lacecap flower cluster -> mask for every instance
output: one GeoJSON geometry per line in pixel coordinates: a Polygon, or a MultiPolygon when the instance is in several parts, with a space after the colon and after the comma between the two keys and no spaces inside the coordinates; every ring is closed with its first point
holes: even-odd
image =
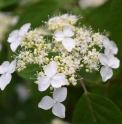
{"type": "Polygon", "coordinates": [[[66,98],[67,94],[67,90],[66,86],[71,85],[76,85],[78,79],[77,75],[77,71],[81,70],[85,68],[87,72],[91,73],[93,70],[100,71],[100,73],[104,82],[111,78],[113,74],[112,68],[118,68],[120,63],[119,59],[115,57],[118,51],[116,44],[112,41],[110,41],[108,37],[100,33],[101,32],[94,33],[91,28],[87,29],[86,27],[75,26],[79,18],[75,15],[69,14],[63,14],[49,19],[45,24],[47,28],[50,33],[51,40],[48,40],[42,31],[37,28],[33,30],[30,29],[30,23],[23,25],[19,30],[15,30],[11,32],[8,38],[8,41],[13,52],[17,51],[17,48],[20,47],[21,48],[15,58],[11,63],[7,62],[3,62],[3,63],[0,67],[0,74],[2,74],[0,78],[0,87],[2,91],[9,83],[11,79],[11,75],[15,70],[20,72],[27,68],[27,64],[38,64],[40,71],[36,74],[38,79],[34,82],[38,85],[38,90],[42,92],[49,88],[53,90],[52,97],[47,96],[43,97],[41,101],[39,102],[38,107],[47,110],[52,108],[52,113],[57,116],[61,118],[65,118],[65,107],[62,103],[66,98]]]}

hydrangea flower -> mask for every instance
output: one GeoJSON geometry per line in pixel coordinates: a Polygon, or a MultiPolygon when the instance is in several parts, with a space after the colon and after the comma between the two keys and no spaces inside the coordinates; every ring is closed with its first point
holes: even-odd
{"type": "Polygon", "coordinates": [[[112,69],[110,68],[118,68],[120,64],[120,61],[117,59],[119,58],[117,58],[110,54],[112,53],[110,53],[107,55],[101,53],[100,56],[100,62],[103,66],[101,68],[100,73],[102,77],[102,79],[104,82],[108,80],[108,79],[112,77],[113,73],[112,69]]]}
{"type": "Polygon", "coordinates": [[[39,102],[38,107],[44,109],[44,110],[48,110],[48,109],[52,108],[52,113],[57,116],[61,118],[65,118],[65,106],[61,103],[59,102],[63,102],[66,98],[67,94],[67,89],[65,88],[58,88],[60,89],[56,89],[53,93],[53,98],[52,98],[48,96],[43,97],[41,101],[39,102]]]}
{"type": "MultiPolygon", "coordinates": [[[[67,95],[67,88],[60,88],[64,85],[71,85],[75,86],[79,77],[77,72],[85,68],[85,71],[90,73],[95,70],[99,71],[100,66],[102,65],[100,71],[102,78],[104,82],[110,78],[113,74],[112,68],[119,68],[120,61],[113,55],[118,53],[118,49],[115,43],[99,32],[94,33],[92,28],[87,29],[84,25],[83,27],[78,26],[74,26],[78,20],[77,16],[69,14],[64,14],[62,15],[56,16],[50,19],[45,23],[47,27],[49,32],[54,32],[54,33],[49,41],[39,29],[29,30],[30,26],[30,23],[24,25],[18,30],[13,31],[9,36],[8,40],[11,44],[12,51],[16,51],[17,47],[20,45],[21,49],[19,50],[18,54],[14,56],[16,62],[8,63],[10,62],[4,62],[0,67],[0,74],[3,74],[0,78],[0,88],[3,90],[10,81],[11,79],[11,73],[13,73],[15,69],[20,72],[28,67],[27,64],[36,64],[39,68],[41,65],[41,70],[37,72],[37,80],[35,81],[38,85],[38,91],[45,91],[50,86],[50,90],[54,90],[53,94],[53,98],[47,96],[43,97],[41,101],[38,106],[46,110],[50,109],[52,107],[53,114],[64,119],[65,115],[65,107],[60,102],[64,101],[67,95]],[[99,53],[105,50],[105,54],[99,53]]],[[[38,70],[37,68],[34,69],[38,70]]]]}
{"type": "Polygon", "coordinates": [[[38,81],[39,83],[38,82],[38,87],[39,91],[44,91],[51,85],[53,86],[51,87],[58,88],[59,88],[63,85],[68,85],[68,83],[66,79],[65,80],[65,75],[62,73],[57,73],[56,75],[57,69],[57,65],[55,61],[51,61],[53,62],[50,62],[47,66],[44,71],[46,76],[44,76],[40,77],[38,81]]]}
{"type": "Polygon", "coordinates": [[[1,66],[0,67],[0,74],[2,74],[0,78],[0,89],[3,90],[4,90],[4,89],[10,82],[12,77],[11,74],[12,73],[15,71],[16,64],[16,60],[15,60],[10,63],[7,61],[3,62],[1,66]]]}
{"type": "Polygon", "coordinates": [[[8,42],[12,44],[10,46],[12,51],[15,52],[18,46],[20,45],[21,41],[21,40],[25,34],[29,29],[31,24],[29,23],[28,23],[24,25],[19,29],[21,30],[15,30],[11,32],[8,38],[8,42]]]}
{"type": "Polygon", "coordinates": [[[110,52],[114,54],[117,54],[118,53],[118,49],[115,43],[116,42],[110,41],[106,36],[103,42],[103,44],[105,48],[105,54],[108,54],[110,52]]]}
{"type": "Polygon", "coordinates": [[[62,43],[65,48],[68,52],[71,52],[72,50],[75,46],[75,40],[71,38],[74,34],[72,30],[72,27],[70,26],[66,26],[63,31],[63,32],[58,30],[56,31],[55,31],[54,35],[54,39],[57,41],[62,41],[62,43]]]}

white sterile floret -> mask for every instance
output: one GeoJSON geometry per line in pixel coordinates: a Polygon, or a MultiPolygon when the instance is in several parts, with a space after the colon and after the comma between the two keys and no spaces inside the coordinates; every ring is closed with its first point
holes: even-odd
{"type": "Polygon", "coordinates": [[[28,23],[24,25],[19,29],[21,30],[15,30],[11,32],[8,38],[8,42],[12,44],[10,46],[12,51],[15,52],[17,48],[21,43],[21,41],[23,37],[25,34],[25,32],[26,34],[29,29],[31,24],[29,23],[28,23]]]}
{"type": "Polygon", "coordinates": [[[16,60],[15,60],[10,63],[7,61],[3,62],[1,66],[0,67],[0,74],[2,74],[0,78],[0,89],[3,90],[4,90],[4,89],[10,82],[12,77],[11,74],[12,73],[15,71],[16,64],[16,60]]]}
{"type": "Polygon", "coordinates": [[[67,89],[65,88],[58,88],[60,89],[56,89],[53,93],[53,98],[52,98],[48,96],[43,97],[41,101],[39,102],[38,107],[44,109],[44,110],[48,110],[48,109],[52,108],[52,113],[57,116],[61,118],[65,118],[65,106],[61,103],[59,102],[63,102],[66,98],[67,94],[67,89]]]}
{"type": "Polygon", "coordinates": [[[57,73],[56,75],[57,70],[58,66],[57,68],[57,63],[55,61],[51,61],[53,62],[50,62],[44,70],[46,76],[43,76],[38,79],[38,83],[39,81],[38,86],[39,91],[45,91],[50,85],[55,88],[59,88],[63,85],[68,85],[68,83],[66,79],[65,80],[65,75],[62,73],[57,73]]]}
{"type": "Polygon", "coordinates": [[[103,44],[105,48],[105,53],[106,55],[109,51],[110,52],[114,54],[117,54],[118,53],[118,49],[115,43],[116,42],[110,41],[106,36],[103,42],[103,44]]]}
{"type": "Polygon", "coordinates": [[[72,50],[75,46],[75,40],[72,38],[71,38],[74,34],[73,30],[72,32],[72,27],[68,26],[66,26],[63,31],[58,31],[60,30],[55,31],[54,35],[54,39],[57,41],[62,41],[62,43],[65,48],[68,52],[71,52],[72,50]]]}
{"type": "Polygon", "coordinates": [[[102,79],[104,82],[110,78],[112,77],[113,73],[112,69],[110,68],[118,68],[120,64],[120,60],[119,62],[118,58],[115,57],[110,53],[106,55],[101,53],[100,56],[100,62],[103,66],[101,68],[100,73],[102,77],[102,79]]]}

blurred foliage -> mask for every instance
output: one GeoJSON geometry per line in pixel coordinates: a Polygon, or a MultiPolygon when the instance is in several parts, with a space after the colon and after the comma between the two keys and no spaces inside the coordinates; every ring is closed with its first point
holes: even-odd
{"type": "Polygon", "coordinates": [[[19,0],[5,0],[7,1],[3,0],[0,0],[0,9],[3,8],[10,6],[17,3],[19,0]]]}
{"type": "MultiPolygon", "coordinates": [[[[9,47],[9,43],[6,42],[9,34],[12,30],[20,28],[24,24],[29,22],[33,25],[30,27],[35,28],[44,25],[44,22],[48,20],[48,18],[60,13],[70,12],[77,15],[84,18],[80,18],[79,23],[82,25],[86,25],[87,27],[91,26],[94,31],[104,32],[109,35],[110,39],[116,43],[119,48],[119,52],[117,56],[121,62],[122,58],[122,44],[121,46],[122,38],[121,32],[122,28],[122,0],[110,0],[103,5],[97,8],[93,9],[89,8],[84,10],[78,6],[78,0],[39,0],[36,2],[32,2],[35,0],[27,0],[31,3],[21,5],[21,0],[0,0],[0,10],[4,12],[11,12],[15,15],[19,15],[19,21],[16,26],[12,27],[6,35],[5,40],[3,44],[3,49],[0,55],[0,64],[6,60],[12,60],[11,56],[14,55],[13,54],[9,47]]],[[[38,104],[44,95],[51,95],[50,90],[43,92],[39,92],[37,86],[31,78],[35,78],[35,76],[31,77],[31,73],[38,71],[38,69],[36,66],[32,66],[25,70],[19,73],[16,73],[13,75],[11,83],[6,87],[4,91],[0,91],[0,124],[21,124],[19,123],[28,124],[43,124],[50,123],[55,116],[52,114],[51,110],[47,111],[38,108],[38,104]],[[24,84],[27,88],[27,89],[31,96],[24,102],[19,101],[19,97],[14,87],[18,84],[24,84]]],[[[120,68],[115,71],[113,78],[107,81],[106,84],[101,82],[100,74],[96,73],[90,74],[87,73],[83,70],[78,72],[81,76],[85,78],[84,81],[87,88],[89,92],[105,97],[109,98],[111,100],[117,105],[120,110],[122,110],[122,100],[121,96],[122,92],[122,64],[120,68]]],[[[81,87],[79,82],[78,85],[74,87],[72,86],[68,87],[68,95],[67,99],[64,103],[66,107],[66,116],[65,120],[71,123],[73,112],[77,102],[80,98],[83,93],[82,87],[81,87]]],[[[77,103],[81,106],[84,107],[86,103],[77,103]]],[[[98,101],[98,96],[94,98],[98,101]]],[[[109,122],[104,122],[104,124],[109,124],[109,122]]],[[[107,104],[111,101],[106,100],[107,104]]],[[[101,100],[101,104],[105,105],[101,100]]],[[[82,97],[86,97],[84,94],[82,97]]],[[[99,99],[105,99],[100,97],[99,99]]],[[[82,114],[83,112],[79,113],[82,114]]],[[[89,124],[91,123],[86,123],[89,124]]],[[[85,108],[84,109],[85,112],[85,108]]]]}

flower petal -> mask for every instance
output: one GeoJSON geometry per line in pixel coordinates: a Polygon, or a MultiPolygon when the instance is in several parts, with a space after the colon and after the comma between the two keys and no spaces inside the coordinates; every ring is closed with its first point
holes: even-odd
{"type": "Polygon", "coordinates": [[[46,110],[50,109],[54,104],[54,100],[50,97],[49,96],[45,96],[45,98],[44,96],[40,102],[39,101],[38,107],[43,109],[46,110]]]}
{"type": "Polygon", "coordinates": [[[0,89],[3,90],[4,90],[6,86],[10,83],[12,77],[11,74],[7,73],[5,74],[3,74],[0,78],[0,89]]]}
{"type": "Polygon", "coordinates": [[[10,62],[6,61],[5,62],[4,61],[0,67],[0,74],[3,74],[8,71],[9,63],[10,62]]]}
{"type": "Polygon", "coordinates": [[[13,73],[15,71],[16,65],[16,60],[13,60],[10,64],[8,68],[8,73],[13,73]]]}
{"type": "Polygon", "coordinates": [[[30,23],[26,23],[28,24],[25,24],[21,27],[19,31],[19,35],[22,37],[29,29],[31,24],[30,23]]]}
{"type": "Polygon", "coordinates": [[[54,101],[59,102],[61,102],[65,100],[67,96],[67,88],[63,87],[64,88],[59,88],[54,91],[53,93],[53,97],[54,101]]]}
{"type": "Polygon", "coordinates": [[[64,33],[62,31],[58,31],[58,30],[54,32],[54,39],[57,41],[62,41],[64,38],[64,33]]]}
{"type": "Polygon", "coordinates": [[[15,52],[17,48],[20,44],[21,37],[20,36],[17,40],[12,42],[10,46],[12,51],[15,52]]]}
{"type": "Polygon", "coordinates": [[[57,80],[64,79],[65,79],[65,75],[63,73],[59,73],[57,74],[52,78],[57,80]]]}
{"type": "Polygon", "coordinates": [[[105,53],[107,53],[107,51],[111,51],[113,54],[117,54],[118,50],[117,46],[116,46],[115,42],[111,41],[106,37],[105,38],[103,42],[104,47],[106,48],[105,53]]]}
{"type": "Polygon", "coordinates": [[[100,73],[102,77],[103,82],[104,82],[111,78],[113,74],[113,72],[111,68],[110,67],[102,66],[100,72],[100,73]]]}
{"type": "Polygon", "coordinates": [[[105,55],[110,56],[108,57],[113,56],[113,54],[110,49],[105,49],[104,51],[105,55]]]}
{"type": "Polygon", "coordinates": [[[59,73],[57,74],[53,77],[51,81],[51,85],[55,88],[59,88],[63,85],[68,85],[68,83],[66,79],[65,80],[65,75],[63,73],[59,73]]]}
{"type": "Polygon", "coordinates": [[[74,35],[74,31],[73,33],[72,28],[71,26],[66,26],[63,31],[65,36],[66,37],[70,37],[74,35]]]}
{"type": "Polygon", "coordinates": [[[65,106],[64,105],[60,103],[56,103],[56,105],[55,103],[52,109],[52,113],[57,116],[61,118],[65,118],[65,106]]]}
{"type": "Polygon", "coordinates": [[[111,50],[113,54],[117,54],[118,53],[118,49],[115,43],[116,42],[111,41],[111,50]]]}
{"type": "Polygon", "coordinates": [[[113,54],[117,54],[118,50],[118,48],[107,49],[107,47],[104,52],[106,55],[110,53],[113,54]]]}
{"type": "Polygon", "coordinates": [[[57,63],[55,61],[51,61],[47,66],[44,71],[46,76],[51,77],[52,77],[56,74],[57,70],[57,63]]]}
{"type": "Polygon", "coordinates": [[[109,66],[112,68],[118,68],[120,65],[120,60],[117,58],[113,56],[112,55],[109,61],[111,62],[109,62],[109,66]]]}
{"type": "Polygon", "coordinates": [[[62,42],[63,46],[65,47],[68,52],[71,52],[72,50],[75,46],[75,40],[74,40],[71,38],[65,38],[62,42]]]}
{"type": "Polygon", "coordinates": [[[100,58],[100,62],[103,66],[104,65],[108,66],[109,62],[107,55],[101,53],[99,56],[100,58]]]}
{"type": "Polygon", "coordinates": [[[109,48],[111,45],[110,41],[106,36],[103,42],[103,46],[107,49],[109,49],[109,48]]]}
{"type": "Polygon", "coordinates": [[[10,43],[11,43],[17,40],[19,31],[17,30],[15,30],[10,33],[7,41],[10,43]]]}
{"type": "Polygon", "coordinates": [[[45,91],[50,85],[50,78],[45,76],[39,78],[38,89],[40,91],[45,91]]]}

